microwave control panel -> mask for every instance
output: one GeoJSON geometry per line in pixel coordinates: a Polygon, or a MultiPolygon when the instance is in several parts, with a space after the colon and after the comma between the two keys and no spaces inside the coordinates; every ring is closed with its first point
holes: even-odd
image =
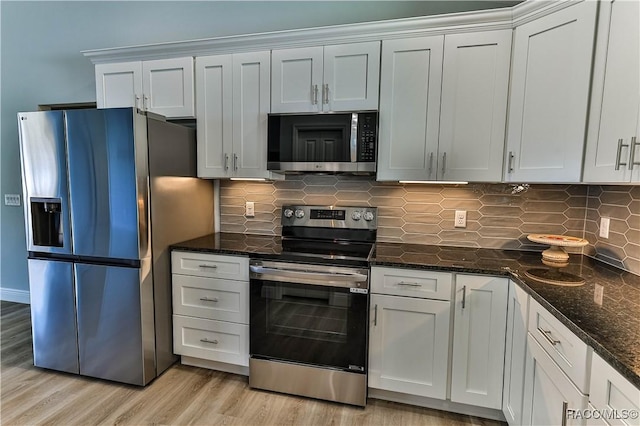
{"type": "Polygon", "coordinates": [[[378,112],[364,112],[358,114],[358,162],[375,162],[376,160],[377,134],[378,118],[378,112]]]}

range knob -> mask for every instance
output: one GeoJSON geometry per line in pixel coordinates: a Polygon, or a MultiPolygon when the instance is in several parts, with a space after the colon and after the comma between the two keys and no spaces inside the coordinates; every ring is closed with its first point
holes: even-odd
{"type": "Polygon", "coordinates": [[[359,211],[354,211],[351,216],[351,218],[355,221],[357,221],[361,219],[362,217],[362,213],[359,211]]]}
{"type": "Polygon", "coordinates": [[[285,209],[283,214],[286,218],[290,218],[292,217],[294,213],[293,210],[289,209],[285,209]]]}
{"type": "Polygon", "coordinates": [[[366,211],[363,216],[364,220],[367,221],[372,221],[374,218],[374,214],[370,211],[366,211]]]}
{"type": "Polygon", "coordinates": [[[303,218],[305,215],[304,210],[300,209],[297,209],[295,212],[295,217],[301,219],[299,218],[303,218]]]}

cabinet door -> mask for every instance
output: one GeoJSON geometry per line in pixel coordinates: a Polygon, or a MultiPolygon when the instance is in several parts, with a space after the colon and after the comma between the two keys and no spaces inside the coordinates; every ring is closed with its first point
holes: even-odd
{"type": "Polygon", "coordinates": [[[330,111],[378,110],[379,71],[380,61],[380,42],[369,42],[367,43],[358,43],[329,46],[324,46],[323,99],[323,110],[330,111]]]}
{"type": "Polygon", "coordinates": [[[231,161],[234,177],[253,178],[264,177],[267,173],[267,117],[269,112],[270,90],[270,53],[267,51],[233,55],[233,157],[231,161]]]}
{"type": "Polygon", "coordinates": [[[232,154],[232,61],[232,55],[197,57],[195,70],[197,93],[196,117],[197,121],[197,150],[198,176],[204,178],[228,177],[230,173],[230,162],[232,154]]]}
{"type": "Polygon", "coordinates": [[[191,118],[195,117],[194,108],[194,90],[193,57],[180,58],[146,61],[142,62],[143,72],[143,89],[144,97],[143,102],[145,110],[163,115],[168,118],[191,118]]]}
{"type": "Polygon", "coordinates": [[[438,144],[440,100],[442,74],[443,36],[383,41],[382,46],[379,124],[379,136],[377,180],[382,181],[413,180],[424,180],[435,179],[435,157],[438,144]]]}
{"type": "Polygon", "coordinates": [[[95,68],[96,82],[96,100],[98,108],[136,107],[142,109],[142,103],[141,101],[143,89],[142,78],[142,63],[139,61],[131,62],[103,64],[97,64],[95,68]]]}
{"type": "Polygon", "coordinates": [[[528,334],[527,341],[527,353],[522,425],[575,425],[583,423],[583,419],[573,419],[566,414],[570,411],[584,410],[587,405],[587,397],[582,394],[532,337],[528,334]]]}
{"type": "Polygon", "coordinates": [[[522,412],[526,350],[526,342],[529,298],[525,291],[512,281],[510,281],[507,314],[506,344],[504,368],[503,397],[502,410],[509,425],[520,425],[522,421],[522,412]]]}
{"type": "Polygon", "coordinates": [[[592,361],[591,376],[591,381],[589,398],[595,409],[599,410],[604,415],[618,414],[620,418],[607,418],[604,424],[627,425],[638,424],[638,417],[633,418],[629,415],[637,414],[640,410],[640,390],[627,380],[619,373],[598,355],[594,354],[592,361]]]}
{"type": "Polygon", "coordinates": [[[371,298],[369,369],[368,387],[440,399],[446,398],[448,352],[450,313],[450,302],[373,294],[371,298]]]}
{"type": "MultiPolygon", "coordinates": [[[[640,3],[636,1],[613,0],[601,3],[599,26],[605,31],[599,32],[596,49],[589,129],[585,159],[583,182],[629,182],[632,172],[629,168],[631,149],[631,138],[638,135],[637,129],[638,113],[640,102],[640,3]]],[[[636,148],[635,156],[640,161],[640,148],[636,148]]],[[[638,180],[639,173],[634,179],[638,180]]]]}
{"type": "Polygon", "coordinates": [[[451,401],[497,409],[502,408],[502,397],[507,301],[509,280],[504,278],[470,275],[456,275],[456,285],[451,385],[451,401]]]}
{"type": "Polygon", "coordinates": [[[296,112],[317,112],[322,109],[323,47],[316,47],[272,50],[271,112],[275,113],[296,112]]]}
{"type": "Polygon", "coordinates": [[[460,181],[500,181],[502,177],[502,170],[505,140],[505,126],[506,118],[512,31],[507,30],[445,35],[441,110],[437,176],[439,180],[460,181]]]}
{"type": "Polygon", "coordinates": [[[510,98],[505,181],[546,182],[580,182],[590,79],[597,2],[585,1],[527,23],[515,29],[512,81],[510,98]]]}

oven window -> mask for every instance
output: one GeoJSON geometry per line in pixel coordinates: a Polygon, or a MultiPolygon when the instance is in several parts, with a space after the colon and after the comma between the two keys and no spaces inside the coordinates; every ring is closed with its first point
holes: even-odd
{"type": "Polygon", "coordinates": [[[266,330],[268,334],[306,338],[319,341],[346,343],[347,339],[348,312],[351,302],[348,294],[333,292],[327,290],[311,288],[305,289],[275,284],[277,285],[263,285],[262,290],[262,297],[266,302],[266,330]]]}
{"type": "Polygon", "coordinates": [[[367,324],[367,295],[350,293],[349,289],[341,288],[256,280],[251,280],[251,311],[250,350],[252,355],[304,363],[341,368],[353,371],[365,371],[367,324]]]}

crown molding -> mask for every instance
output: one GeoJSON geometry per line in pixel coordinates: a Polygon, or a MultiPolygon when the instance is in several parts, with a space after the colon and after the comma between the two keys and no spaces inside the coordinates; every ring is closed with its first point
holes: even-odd
{"type": "Polygon", "coordinates": [[[80,52],[95,64],[115,62],[162,59],[191,56],[199,56],[247,52],[253,51],[349,43],[456,33],[510,29],[514,28],[514,22],[520,24],[568,6],[579,0],[528,0],[513,7],[419,17],[309,28],[216,37],[204,39],[170,42],[102,49],[87,50],[80,52]]]}

